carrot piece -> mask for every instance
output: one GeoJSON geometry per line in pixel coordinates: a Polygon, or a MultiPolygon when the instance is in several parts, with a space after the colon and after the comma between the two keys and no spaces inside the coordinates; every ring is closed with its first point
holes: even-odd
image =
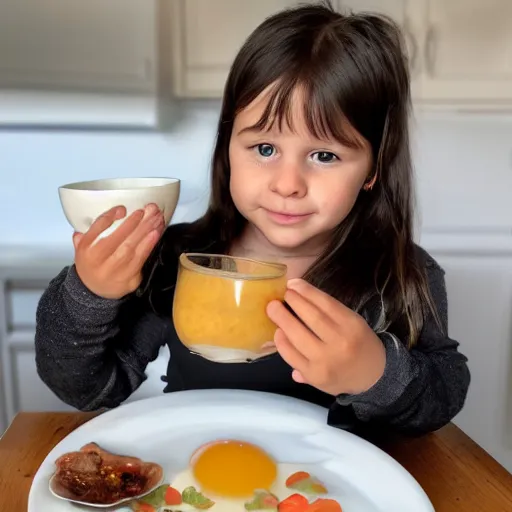
{"type": "Polygon", "coordinates": [[[131,507],[134,512],[156,512],[156,510],[152,505],[142,502],[139,501],[132,504],[131,507]]]}
{"type": "Polygon", "coordinates": [[[296,493],[289,496],[278,504],[278,512],[306,512],[309,504],[308,500],[300,494],[296,493]]]}
{"type": "Polygon", "coordinates": [[[180,492],[176,489],[170,486],[166,490],[164,499],[167,506],[168,505],[180,505],[182,502],[182,497],[180,492]]]}
{"type": "Polygon", "coordinates": [[[320,498],[308,505],[307,512],[343,512],[342,508],[338,502],[332,499],[324,498],[320,498]]]}
{"type": "Polygon", "coordinates": [[[292,486],[296,483],[305,479],[310,478],[310,474],[304,471],[298,471],[289,476],[284,484],[288,487],[292,486]]]}

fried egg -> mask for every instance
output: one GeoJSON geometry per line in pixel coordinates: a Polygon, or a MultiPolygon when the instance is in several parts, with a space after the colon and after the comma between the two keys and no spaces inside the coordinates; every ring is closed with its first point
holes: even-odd
{"type": "MultiPolygon", "coordinates": [[[[238,512],[245,509],[244,504],[254,499],[254,491],[262,489],[274,494],[280,501],[296,492],[286,487],[286,480],[291,474],[303,470],[303,466],[299,466],[295,464],[277,463],[262,449],[252,444],[241,441],[215,441],[203,446],[196,451],[191,458],[189,468],[179,473],[170,484],[181,493],[191,486],[215,503],[208,510],[212,512],[238,512]]],[[[191,511],[195,508],[185,503],[172,507],[167,506],[165,510],[191,511]]]]}
{"type": "Polygon", "coordinates": [[[215,441],[201,447],[191,457],[190,464],[195,479],[203,491],[218,496],[233,498],[246,498],[251,496],[255,489],[269,489],[274,484],[277,474],[277,466],[274,460],[262,449],[250,443],[239,441],[227,440],[229,441],[215,441]]]}

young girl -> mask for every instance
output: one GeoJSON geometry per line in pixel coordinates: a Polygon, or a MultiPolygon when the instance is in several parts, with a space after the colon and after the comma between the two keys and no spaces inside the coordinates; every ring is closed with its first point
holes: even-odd
{"type": "Polygon", "coordinates": [[[340,15],[328,5],[309,5],[281,12],[267,19],[250,36],[236,57],[226,84],[213,159],[211,200],[206,214],[194,223],[164,227],[160,211],[153,204],[131,215],[113,234],[92,245],[95,238],[126,212],[122,206],[105,213],[86,233],[74,235],[75,264],[65,269],[52,281],[40,302],[37,315],[36,354],[39,376],[62,400],[82,410],[117,407],[144,382],[146,365],[155,359],[162,345],[168,344],[171,354],[164,392],[210,388],[241,388],[289,395],[330,408],[330,422],[336,423],[349,413],[363,424],[384,426],[411,433],[429,432],[449,422],[463,407],[470,379],[465,357],[457,351],[458,343],[447,336],[447,302],[443,271],[429,255],[412,242],[412,168],[408,137],[409,79],[399,31],[392,21],[373,15],[340,15]],[[172,305],[179,253],[207,252],[283,262],[288,266],[289,285],[285,300],[291,311],[279,302],[269,303],[267,313],[278,327],[274,341],[278,352],[250,363],[216,363],[189,352],[178,339],[172,323],[172,305]]]}

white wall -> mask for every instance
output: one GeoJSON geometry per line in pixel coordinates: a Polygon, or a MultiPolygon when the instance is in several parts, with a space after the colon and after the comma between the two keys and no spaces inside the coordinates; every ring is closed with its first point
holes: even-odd
{"type": "MultiPolygon", "coordinates": [[[[0,132],[0,244],[68,244],[71,230],[61,212],[57,191],[59,184],[101,177],[128,176],[177,176],[183,180],[182,206],[176,212],[175,221],[196,216],[206,204],[209,163],[219,107],[217,102],[189,104],[183,120],[173,128],[173,133],[58,131],[4,130],[0,132]],[[185,203],[195,197],[199,203],[185,208],[185,203]]],[[[429,230],[468,228],[511,230],[512,222],[512,118],[459,115],[418,115],[414,126],[416,163],[423,224],[429,230]]]]}
{"type": "Polygon", "coordinates": [[[183,180],[180,202],[173,221],[197,217],[205,207],[208,196],[208,172],[219,107],[216,102],[188,108],[185,117],[170,133],[141,132],[69,131],[0,131],[0,244],[59,245],[69,244],[72,231],[61,211],[57,189],[59,185],[71,182],[106,177],[167,176],[177,177],[183,180]]]}
{"type": "Polygon", "coordinates": [[[422,203],[423,224],[426,229],[459,228],[484,230],[493,227],[493,232],[498,231],[512,233],[512,202],[509,197],[512,190],[512,116],[500,115],[491,116],[462,114],[457,115],[439,114],[422,115],[418,114],[415,126],[416,165],[417,169],[419,199],[422,203]]]}
{"type": "MultiPolygon", "coordinates": [[[[423,115],[416,121],[414,147],[424,230],[422,236],[423,243],[446,268],[450,303],[450,335],[462,342],[462,350],[469,356],[473,380],[467,407],[457,420],[464,429],[502,463],[512,470],[512,356],[511,347],[512,325],[512,118],[504,116],[462,115],[423,115]]],[[[153,133],[0,131],[0,245],[41,245],[47,247],[70,246],[71,229],[62,215],[57,193],[58,185],[73,181],[113,176],[175,176],[183,179],[183,203],[196,198],[195,203],[183,204],[176,212],[175,221],[194,218],[204,209],[207,199],[209,162],[219,107],[217,103],[197,103],[188,105],[184,119],[169,134],[153,133]]]]}

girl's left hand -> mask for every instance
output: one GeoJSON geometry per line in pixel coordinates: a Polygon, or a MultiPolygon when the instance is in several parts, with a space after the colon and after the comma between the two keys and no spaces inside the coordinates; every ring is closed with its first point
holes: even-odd
{"type": "Polygon", "coordinates": [[[386,361],[386,357],[384,345],[362,317],[335,299],[301,279],[289,280],[285,300],[298,317],[294,317],[280,301],[272,301],[267,308],[268,317],[278,326],[274,340],[277,349],[281,356],[293,369],[292,377],[297,382],[309,384],[325,392],[336,396],[343,393],[358,394],[370,389],[383,375],[386,361]]]}

